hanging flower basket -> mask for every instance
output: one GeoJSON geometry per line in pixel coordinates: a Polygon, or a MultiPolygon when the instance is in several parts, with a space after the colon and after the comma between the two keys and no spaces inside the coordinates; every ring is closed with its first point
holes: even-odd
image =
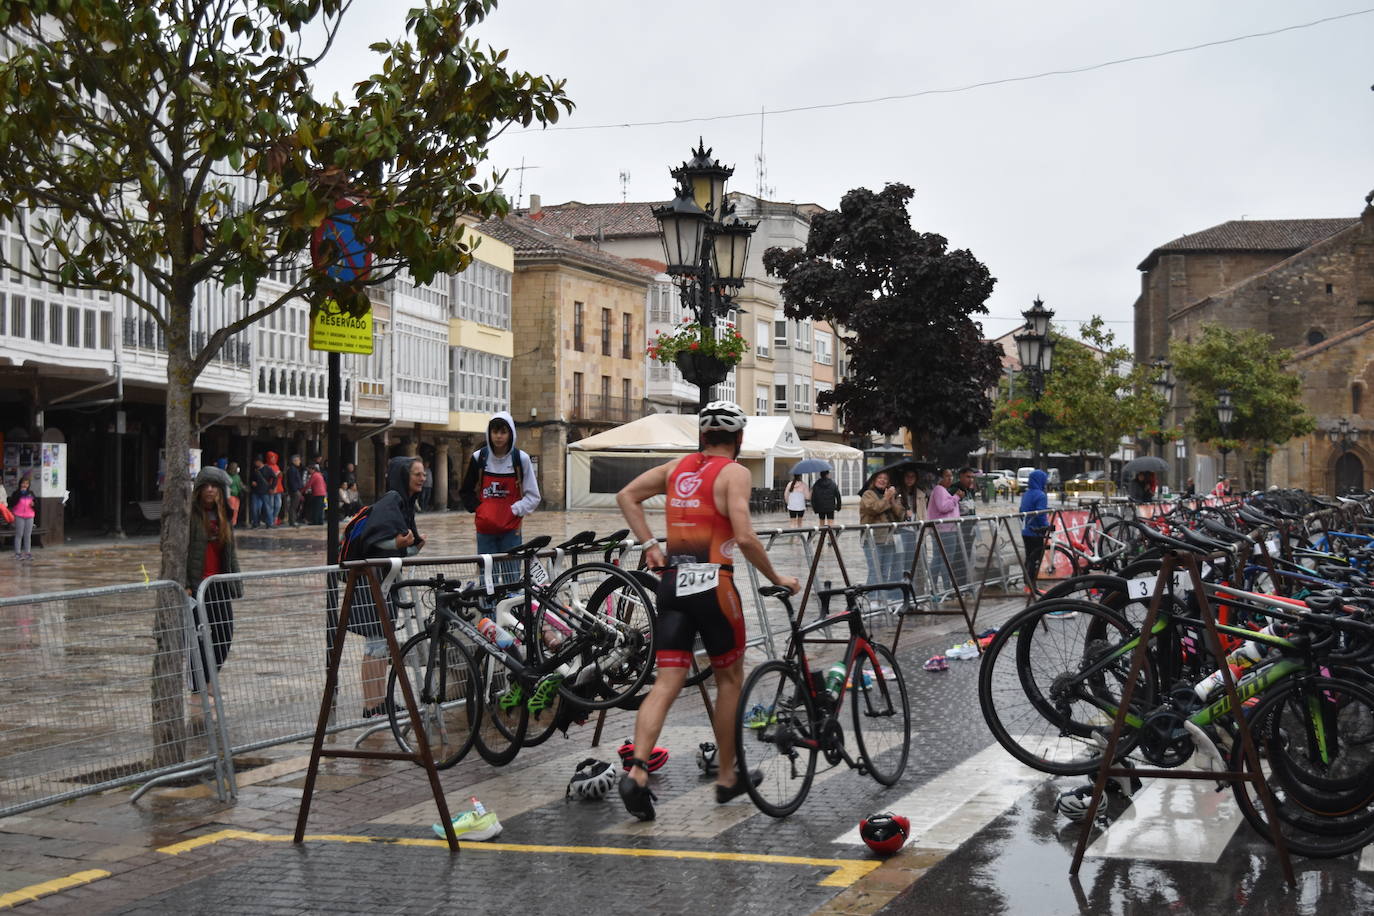
{"type": "Polygon", "coordinates": [[[699,387],[709,387],[719,384],[725,380],[734,364],[718,357],[708,355],[694,351],[689,350],[679,352],[675,358],[675,363],[686,381],[699,387]]]}
{"type": "Polygon", "coordinates": [[[688,353],[712,358],[725,364],[728,368],[739,364],[749,346],[733,324],[728,324],[711,335],[704,334],[701,323],[684,319],[683,324],[671,333],[661,331],[652,339],[648,341],[647,353],[649,357],[665,365],[677,363],[679,354],[688,353]]]}

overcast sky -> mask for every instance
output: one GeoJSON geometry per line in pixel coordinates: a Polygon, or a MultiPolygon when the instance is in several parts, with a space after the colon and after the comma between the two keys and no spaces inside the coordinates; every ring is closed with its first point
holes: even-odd
{"type": "MultiPolygon", "coordinates": [[[[1082,0],[925,2],[701,0],[681,4],[638,0],[505,0],[475,35],[510,54],[508,65],[564,78],[577,110],[559,128],[748,114],[744,116],[675,125],[511,132],[494,144],[493,164],[506,169],[525,163],[523,194],[540,193],[544,203],[619,201],[622,171],[629,171],[628,200],[663,200],[671,195],[668,168],[684,160],[700,134],[723,162],[737,166],[731,189],[757,192],[755,157],[763,145],[771,198],[833,207],[847,189],[899,181],[914,186],[913,224],[971,250],[998,279],[984,326],[991,336],[1011,330],[1036,294],[1069,322],[1101,313],[1127,344],[1140,260],[1164,241],[1229,220],[1358,216],[1374,180],[1373,12],[1335,22],[1086,72],[904,99],[759,117],[758,112],[921,92],[1080,67],[1281,28],[1365,9],[1360,0],[1159,0],[1132,4],[1082,0]]],[[[400,34],[407,2],[356,0],[320,85],[346,94],[372,41],[400,34]]],[[[521,176],[511,171],[505,187],[513,198],[521,176]]]]}

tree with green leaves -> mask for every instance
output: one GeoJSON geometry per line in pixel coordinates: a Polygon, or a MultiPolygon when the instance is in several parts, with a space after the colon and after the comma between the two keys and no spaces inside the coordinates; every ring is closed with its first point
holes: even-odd
{"type": "Polygon", "coordinates": [[[1316,423],[1301,401],[1301,380],[1283,366],[1293,353],[1274,349],[1272,336],[1252,329],[1237,330],[1214,324],[1204,324],[1190,343],[1175,339],[1170,342],[1170,356],[1176,378],[1185,388],[1191,411],[1186,423],[1187,431],[1195,438],[1222,449],[1245,450],[1266,457],[1274,446],[1295,437],[1310,434],[1316,423]],[[1235,411],[1232,423],[1223,431],[1217,417],[1218,391],[1230,390],[1235,411]]]}
{"type": "MultiPolygon", "coordinates": [[[[1122,437],[1146,428],[1153,435],[1167,406],[1150,388],[1152,367],[1133,364],[1131,350],[1119,344],[1100,316],[1094,316],[1080,327],[1081,342],[1052,331],[1055,343],[1054,360],[1038,407],[1047,417],[1049,424],[1042,436],[1042,445],[1047,451],[1108,456],[1117,450],[1122,437]]],[[[991,431],[1000,448],[1028,448],[1034,438],[1027,419],[1036,407],[1027,388],[1016,379],[1002,379],[991,431]]]]}
{"type": "MultiPolygon", "coordinates": [[[[318,98],[311,76],[329,52],[350,5],[346,0],[13,0],[0,6],[0,31],[13,45],[0,67],[0,218],[23,223],[29,245],[17,257],[0,250],[0,266],[39,282],[104,292],[140,307],[166,336],[166,455],[185,455],[191,444],[192,384],[225,342],[291,299],[305,296],[318,308],[329,297],[355,313],[367,309],[367,288],[405,271],[419,284],[464,269],[472,255],[463,217],[483,218],[506,211],[495,178],[478,179],[491,140],[511,124],[551,123],[572,107],[559,80],[505,69],[506,52],[481,47],[469,34],[493,9],[495,0],[435,0],[408,13],[403,37],[371,45],[379,60],[375,73],[357,82],[353,101],[318,98]],[[303,271],[298,283],[258,301],[260,281],[306,260],[312,232],[345,201],[375,261],[367,281],[339,288],[319,271],[303,271]],[[190,329],[199,298],[214,286],[242,292],[243,308],[195,350],[190,329]]],[[[183,580],[189,516],[189,477],[186,461],[168,460],[162,514],[162,578],[183,580]]]]}
{"type": "Polygon", "coordinates": [[[849,376],[818,396],[819,407],[842,407],[848,434],[893,434],[904,427],[911,431],[914,449],[921,455],[946,438],[978,434],[992,414],[991,392],[1000,372],[1000,352],[984,339],[974,315],[987,313],[985,302],[996,280],[968,250],[950,250],[944,236],[915,230],[907,206],[915,191],[895,182],[877,194],[863,187],[846,193],[837,209],[814,217],[805,248],[772,248],[764,253],[764,267],[779,279],[786,316],[824,320],[846,330],[845,341],[850,355],[849,376]]]}

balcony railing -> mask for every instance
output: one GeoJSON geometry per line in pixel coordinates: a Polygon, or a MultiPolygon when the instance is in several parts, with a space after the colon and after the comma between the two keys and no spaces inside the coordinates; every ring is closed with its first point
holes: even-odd
{"type": "Polygon", "coordinates": [[[572,419],[577,420],[616,423],[625,423],[647,415],[649,411],[645,398],[626,398],[618,396],[584,395],[574,399],[572,407],[572,419]]]}

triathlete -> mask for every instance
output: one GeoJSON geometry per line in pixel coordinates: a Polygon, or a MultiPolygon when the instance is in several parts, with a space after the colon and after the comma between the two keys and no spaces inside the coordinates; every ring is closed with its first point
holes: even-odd
{"type": "MultiPolygon", "coordinates": [[[[709,403],[700,413],[701,450],[647,471],[620,491],[616,499],[636,539],[644,545],[647,567],[664,571],[657,595],[657,679],[636,715],[634,748],[653,748],[671,706],[683,686],[689,670],[695,637],[699,634],[709,656],[718,690],[713,724],[718,750],[717,803],[725,803],[746,791],[736,765],[735,722],[742,683],[745,629],[742,605],[733,582],[733,560],[739,552],[772,582],[797,593],[801,586],[795,577],[778,575],[753,529],[749,512],[751,473],[735,460],[740,450],[746,418],[739,406],[726,400],[709,403]],[[648,498],[666,494],[667,555],[651,534],[642,504],[648,498]]],[[[652,820],[655,815],[646,762],[638,756],[628,761],[629,771],[620,781],[620,793],[628,811],[641,820],[652,820]]],[[[750,775],[756,785],[760,774],[750,775]]]]}

